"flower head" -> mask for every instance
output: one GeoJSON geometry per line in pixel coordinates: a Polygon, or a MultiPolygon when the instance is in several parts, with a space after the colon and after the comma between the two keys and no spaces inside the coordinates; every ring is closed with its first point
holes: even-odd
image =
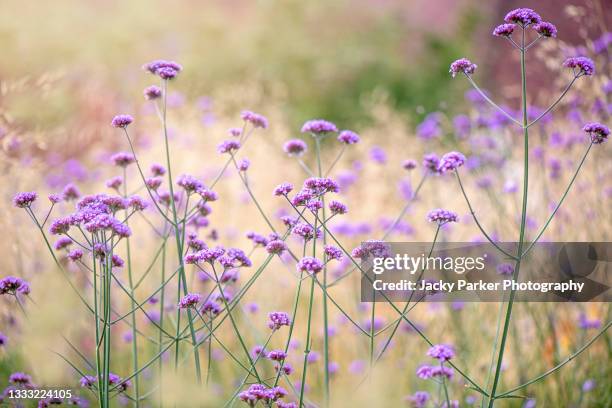
{"type": "Polygon", "coordinates": [[[293,189],[294,188],[292,184],[288,183],[283,183],[279,185],[274,189],[273,194],[276,196],[287,196],[293,189]]]}
{"type": "Polygon", "coordinates": [[[511,23],[509,24],[502,24],[498,26],[494,29],[493,34],[494,36],[503,37],[510,37],[514,31],[516,27],[516,25],[511,23]]]}
{"type": "Polygon", "coordinates": [[[272,240],[267,243],[265,248],[268,253],[271,254],[280,254],[284,252],[287,248],[287,246],[284,241],[280,240],[272,240]]]}
{"type": "Polygon", "coordinates": [[[423,165],[426,171],[433,173],[437,173],[438,171],[438,167],[440,160],[438,156],[434,153],[428,153],[430,154],[426,154],[423,158],[423,165]]]}
{"type": "Polygon", "coordinates": [[[13,201],[14,206],[18,207],[19,208],[25,208],[31,206],[31,205],[37,198],[37,193],[35,192],[20,192],[14,196],[13,201]]]}
{"type": "Polygon", "coordinates": [[[417,167],[417,163],[416,161],[411,159],[407,159],[402,162],[402,168],[404,168],[406,170],[412,170],[416,168],[417,167]]]}
{"type": "Polygon", "coordinates": [[[450,69],[449,71],[454,78],[458,73],[472,74],[476,71],[477,65],[472,63],[471,61],[465,58],[462,58],[455,61],[450,65],[450,69]]]}
{"type": "Polygon", "coordinates": [[[563,68],[564,67],[573,69],[576,76],[583,76],[581,75],[590,76],[595,72],[595,66],[594,62],[590,59],[586,57],[572,57],[565,60],[563,64],[563,68]]]}
{"type": "Polygon", "coordinates": [[[143,92],[145,99],[150,100],[154,100],[160,98],[162,95],[162,89],[159,87],[154,85],[146,88],[145,88],[143,92]]]}
{"type": "Polygon", "coordinates": [[[347,144],[355,144],[359,142],[360,138],[358,134],[350,130],[345,130],[341,131],[337,139],[342,143],[347,144]]]}
{"type": "Polygon", "coordinates": [[[531,9],[527,8],[519,8],[511,11],[506,14],[504,21],[508,23],[514,23],[519,24],[523,26],[527,26],[531,24],[536,24],[542,21],[540,16],[536,12],[531,9]]]}
{"type": "Polygon", "coordinates": [[[163,60],[155,60],[150,62],[143,65],[143,69],[144,69],[153,74],[158,74],[159,70],[164,68],[168,68],[173,70],[179,73],[183,69],[181,65],[173,61],[163,60]]]}
{"type": "Polygon", "coordinates": [[[0,279],[0,295],[9,294],[14,295],[18,292],[26,295],[30,293],[30,288],[28,283],[24,280],[20,278],[11,276],[7,276],[7,277],[0,279]]]}
{"type": "Polygon", "coordinates": [[[133,122],[133,117],[129,115],[117,115],[112,119],[111,124],[113,127],[118,128],[125,128],[130,124],[133,122]]]}
{"type": "Polygon", "coordinates": [[[124,167],[126,167],[131,164],[135,162],[136,160],[133,154],[126,152],[119,152],[110,157],[115,166],[124,167]]]}
{"type": "Polygon", "coordinates": [[[150,168],[150,170],[154,177],[155,176],[163,176],[166,172],[166,168],[159,164],[152,164],[150,168]]]}
{"type": "Polygon", "coordinates": [[[583,128],[583,131],[587,133],[591,138],[592,143],[596,144],[600,144],[605,142],[608,138],[610,132],[609,128],[599,123],[594,122],[586,124],[583,128]]]}
{"type": "Polygon", "coordinates": [[[343,252],[338,247],[331,245],[326,245],[324,248],[324,254],[326,255],[326,259],[329,260],[338,260],[342,259],[343,255],[343,252]]]}
{"type": "Polygon", "coordinates": [[[246,122],[252,123],[253,127],[266,129],[268,126],[268,119],[262,115],[246,110],[241,113],[241,118],[246,122]]]}
{"type": "Polygon", "coordinates": [[[157,75],[161,78],[165,80],[169,80],[173,79],[178,75],[179,71],[169,67],[162,67],[157,70],[157,75]]]}
{"type": "Polygon", "coordinates": [[[442,173],[446,173],[446,172],[455,170],[460,167],[465,163],[466,159],[464,155],[458,152],[454,151],[445,154],[440,160],[437,169],[438,172],[442,173]]]}
{"type": "Polygon", "coordinates": [[[450,346],[442,344],[438,344],[433,346],[428,350],[427,355],[434,358],[438,359],[440,361],[447,361],[451,359],[455,356],[454,350],[450,346]]]}
{"type": "Polygon", "coordinates": [[[224,141],[217,146],[217,151],[222,154],[225,153],[231,153],[234,151],[238,150],[241,146],[239,142],[235,140],[226,140],[228,141],[224,141]]]}
{"type": "Polygon", "coordinates": [[[60,250],[72,245],[73,242],[71,238],[67,237],[63,236],[65,237],[61,237],[55,242],[54,247],[56,250],[60,250]]]}
{"type": "Polygon", "coordinates": [[[338,130],[335,124],[325,120],[319,119],[311,120],[304,123],[301,129],[301,133],[323,134],[333,132],[337,132],[338,130]]]}
{"type": "Polygon", "coordinates": [[[203,298],[201,294],[197,293],[189,293],[183,297],[179,302],[178,304],[178,308],[183,309],[191,308],[196,306],[199,302],[201,302],[203,298]]]}
{"type": "Polygon", "coordinates": [[[335,215],[339,215],[347,213],[348,209],[346,205],[338,201],[334,200],[332,200],[329,204],[330,211],[335,215]]]}
{"type": "Polygon", "coordinates": [[[271,312],[268,316],[269,321],[268,322],[268,327],[273,330],[277,330],[284,326],[288,326],[291,324],[291,320],[288,314],[284,312],[271,312]]]}
{"type": "Polygon", "coordinates": [[[83,255],[83,251],[81,249],[77,248],[76,248],[69,251],[67,256],[71,261],[75,262],[81,259],[83,255]]]}
{"type": "Polygon", "coordinates": [[[194,192],[204,187],[204,184],[193,176],[186,174],[179,176],[176,184],[183,188],[188,193],[194,192]]]}
{"type": "Polygon", "coordinates": [[[542,22],[535,24],[532,28],[539,34],[544,37],[549,37],[556,38],[557,34],[557,28],[552,23],[548,22],[542,22]]]}
{"type": "Polygon", "coordinates": [[[31,376],[28,375],[22,372],[14,372],[16,373],[12,373],[9,377],[9,383],[13,384],[24,385],[32,385],[32,381],[31,376]]]}
{"type": "Polygon", "coordinates": [[[303,140],[299,139],[293,139],[286,142],[283,146],[283,150],[290,156],[300,156],[307,151],[307,145],[303,140]]]}
{"type": "Polygon", "coordinates": [[[298,261],[297,267],[298,271],[307,273],[311,274],[315,274],[319,272],[323,269],[323,263],[319,260],[313,257],[307,256],[298,261]]]}
{"type": "Polygon", "coordinates": [[[441,225],[451,222],[458,222],[458,215],[452,211],[441,209],[434,209],[427,214],[427,218],[429,222],[436,222],[441,225]]]}
{"type": "Polygon", "coordinates": [[[62,194],[63,199],[67,201],[74,200],[80,197],[80,193],[78,189],[75,185],[71,184],[67,184],[64,188],[62,194]]]}

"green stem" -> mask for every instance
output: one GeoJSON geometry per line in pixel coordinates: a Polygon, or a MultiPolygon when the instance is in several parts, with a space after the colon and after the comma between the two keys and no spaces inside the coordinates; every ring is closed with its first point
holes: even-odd
{"type": "MultiPolygon", "coordinates": [[[[188,290],[184,264],[182,239],[178,221],[177,210],[174,195],[168,135],[167,128],[167,86],[168,80],[163,80],[163,99],[162,122],[164,138],[166,159],[172,215],[173,224],[177,249],[177,253],[179,265],[179,278],[180,282],[178,286],[179,298],[180,300],[181,284],[183,293],[187,294],[188,290]]],[[[201,383],[201,372],[199,355],[196,336],[194,329],[192,313],[190,309],[187,310],[189,328],[193,347],[196,375],[198,383],[201,383]]],[[[175,358],[175,362],[178,362],[179,342],[178,337],[176,341],[175,358]]],[[[177,308],[177,333],[180,327],[180,309],[177,308]]]]}
{"type": "MultiPolygon", "coordinates": [[[[528,188],[529,148],[529,141],[527,107],[527,92],[525,62],[525,31],[523,27],[522,34],[522,47],[520,51],[521,69],[522,97],[523,125],[524,151],[523,199],[522,200],[521,221],[517,254],[517,258],[513,278],[514,282],[518,280],[522,258],[522,253],[525,236],[525,229],[527,213],[528,188]]],[[[510,295],[505,316],[504,323],[495,372],[493,383],[490,393],[490,397],[488,407],[492,408],[494,404],[496,393],[500,378],[508,331],[510,324],[513,305],[516,291],[512,289],[510,295]]]]}

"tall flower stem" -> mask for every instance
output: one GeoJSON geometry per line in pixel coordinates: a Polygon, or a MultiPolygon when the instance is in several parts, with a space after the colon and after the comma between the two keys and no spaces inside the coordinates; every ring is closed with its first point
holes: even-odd
{"type": "MultiPolygon", "coordinates": [[[[323,310],[324,354],[324,406],[329,406],[330,390],[329,359],[329,344],[328,321],[328,298],[324,292],[323,301],[323,310]]],[[[318,176],[323,177],[321,161],[321,149],[319,137],[315,137],[315,141],[317,165],[318,171],[318,176]]],[[[323,271],[323,280],[322,284],[325,292],[327,291],[327,265],[325,264],[323,271]]],[[[322,212],[323,220],[326,220],[325,199],[323,195],[321,198],[322,204],[322,212]]],[[[332,170],[334,166],[339,159],[344,150],[344,146],[340,154],[330,167],[328,172],[332,170]]],[[[323,244],[327,245],[327,235],[324,229],[323,234],[323,244]]],[[[374,307],[375,303],[373,303],[373,308],[372,315],[374,315],[374,307]]]]}
{"type": "MultiPolygon", "coordinates": [[[[514,281],[518,280],[522,258],[523,244],[524,244],[528,194],[529,144],[528,119],[527,110],[527,91],[525,61],[525,30],[523,27],[522,32],[522,39],[520,53],[521,72],[522,94],[523,130],[524,146],[524,162],[523,191],[521,215],[521,220],[515,268],[513,276],[514,281]]],[[[495,397],[500,378],[503,360],[508,333],[510,325],[512,310],[516,291],[512,288],[508,301],[497,361],[492,387],[489,395],[490,395],[488,407],[492,408],[495,401],[495,397]]]]}
{"type": "MultiPolygon", "coordinates": [[[[132,269],[131,252],[129,236],[125,238],[126,246],[126,254],[127,258],[126,260],[128,272],[128,280],[131,297],[131,308],[136,309],[136,302],[134,298],[134,285],[132,269]]],[[[132,364],[134,373],[138,371],[138,355],[136,314],[135,311],[131,314],[132,326],[132,364]]],[[[136,407],[140,407],[140,394],[139,377],[137,374],[134,378],[134,385],[135,399],[134,403],[136,407]]],[[[123,169],[123,185],[124,189],[122,197],[127,198],[127,171],[125,167],[123,169]]],[[[127,208],[125,211],[125,224],[127,227],[129,215],[127,208]]]]}
{"type": "MultiPolygon", "coordinates": [[[[167,126],[167,85],[168,81],[164,79],[163,84],[162,122],[165,148],[167,169],[169,185],[170,199],[173,221],[179,266],[179,299],[182,285],[183,293],[188,293],[188,290],[183,257],[183,243],[179,226],[176,204],[174,197],[174,192],[171,167],[167,126]]],[[[191,310],[187,309],[188,322],[193,348],[197,382],[201,383],[201,372],[199,355],[195,330],[193,324],[193,318],[191,310]]],[[[177,334],[175,354],[175,361],[178,362],[179,345],[178,334],[180,327],[180,309],[177,309],[177,334]]]]}

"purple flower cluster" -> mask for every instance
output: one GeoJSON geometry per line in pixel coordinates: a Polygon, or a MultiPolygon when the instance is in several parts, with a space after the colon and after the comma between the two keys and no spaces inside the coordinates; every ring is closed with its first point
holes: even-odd
{"type": "Polygon", "coordinates": [[[575,76],[590,76],[594,74],[595,70],[595,65],[593,61],[589,58],[585,57],[572,57],[567,59],[563,63],[563,67],[569,68],[573,68],[575,76]]]}
{"type": "Polygon", "coordinates": [[[292,184],[288,183],[283,183],[279,185],[274,189],[273,194],[276,196],[287,196],[293,189],[294,188],[292,184]]]}
{"type": "Polygon", "coordinates": [[[509,24],[502,24],[498,26],[494,29],[493,34],[494,36],[503,37],[510,37],[514,31],[516,27],[516,25],[511,23],[509,24]]]}
{"type": "Polygon", "coordinates": [[[284,326],[288,326],[291,324],[291,320],[288,314],[284,312],[271,312],[268,316],[269,321],[268,322],[268,327],[272,330],[277,330],[284,326]]]}
{"type": "Polygon", "coordinates": [[[430,222],[435,222],[439,225],[443,225],[450,222],[458,222],[458,215],[451,211],[443,209],[432,209],[427,215],[427,220],[430,222]]]}
{"type": "Polygon", "coordinates": [[[150,100],[154,100],[160,98],[162,95],[162,89],[159,87],[154,85],[146,88],[145,88],[143,92],[145,99],[150,100]]]}
{"type": "Polygon", "coordinates": [[[316,119],[314,120],[310,120],[304,123],[301,129],[301,133],[310,133],[316,135],[320,135],[324,134],[338,131],[336,125],[328,121],[320,119],[316,119]]]}
{"type": "Polygon", "coordinates": [[[320,260],[316,258],[307,256],[299,260],[297,264],[297,270],[301,272],[305,272],[309,274],[315,274],[319,272],[323,269],[324,264],[320,260]]]}
{"type": "Polygon", "coordinates": [[[228,140],[220,143],[217,147],[217,151],[222,154],[227,153],[233,153],[233,152],[238,150],[241,146],[239,142],[235,140],[228,140]]]}
{"type": "Polygon", "coordinates": [[[383,241],[375,240],[371,240],[364,242],[357,248],[353,249],[352,254],[353,257],[363,260],[367,259],[371,257],[378,258],[388,258],[391,254],[391,250],[389,244],[383,241]]]}
{"type": "Polygon", "coordinates": [[[504,19],[505,23],[513,23],[521,25],[525,27],[531,24],[536,24],[542,21],[541,17],[533,10],[528,8],[519,8],[511,11],[507,13],[504,19]]]}
{"type": "Polygon", "coordinates": [[[133,117],[129,115],[117,115],[112,119],[111,124],[113,127],[118,128],[125,128],[133,122],[133,117]]]}
{"type": "Polygon", "coordinates": [[[453,374],[452,368],[443,366],[438,366],[422,365],[417,369],[416,373],[419,378],[424,379],[430,379],[436,377],[444,377],[448,379],[452,378],[453,374]]]}
{"type": "Polygon", "coordinates": [[[144,65],[143,64],[143,69],[144,69],[152,74],[156,75],[165,80],[169,80],[175,78],[182,69],[181,65],[173,61],[161,60],[155,60],[144,65]]]}
{"type": "Polygon", "coordinates": [[[131,164],[135,162],[136,160],[133,154],[126,152],[118,152],[111,157],[111,160],[114,164],[115,165],[119,167],[126,167],[131,164]]]}
{"type": "Polygon", "coordinates": [[[551,23],[547,22],[542,22],[535,24],[532,28],[539,34],[544,37],[549,37],[556,38],[557,34],[557,30],[556,26],[551,23]]]}
{"type": "Polygon", "coordinates": [[[189,293],[182,298],[181,299],[178,304],[178,308],[183,309],[191,308],[195,308],[199,302],[200,303],[203,299],[203,297],[201,294],[197,293],[189,293]]]}
{"type": "Polygon", "coordinates": [[[17,194],[16,194],[14,198],[13,199],[13,203],[15,207],[21,208],[25,208],[30,207],[33,202],[37,199],[37,193],[35,192],[21,192],[17,194]]]}
{"type": "Polygon", "coordinates": [[[453,358],[455,354],[454,350],[450,346],[442,344],[433,345],[428,351],[427,355],[433,358],[435,358],[442,362],[448,361],[453,358]]]}
{"type": "Polygon", "coordinates": [[[608,139],[610,132],[609,128],[599,123],[594,122],[586,124],[583,128],[583,131],[589,135],[593,144],[602,144],[608,139]]]}
{"type": "Polygon", "coordinates": [[[337,140],[343,143],[348,145],[357,143],[361,140],[358,134],[350,130],[344,130],[339,133],[337,140]]]}
{"type": "Polygon", "coordinates": [[[249,111],[243,111],[241,114],[241,118],[246,122],[247,122],[251,123],[254,127],[266,129],[268,126],[268,122],[267,118],[262,115],[249,111]]]}
{"type": "Polygon", "coordinates": [[[288,141],[284,144],[283,149],[288,155],[293,156],[300,156],[307,151],[307,145],[303,140],[299,139],[293,139],[288,141]]]}
{"type": "Polygon", "coordinates": [[[16,293],[20,293],[26,295],[30,294],[30,287],[28,283],[24,279],[12,276],[8,276],[0,279],[0,295],[8,294],[15,295],[16,293]]]}
{"type": "Polygon", "coordinates": [[[286,249],[287,251],[287,246],[284,241],[280,240],[272,240],[267,243],[265,248],[268,253],[271,254],[275,254],[279,255],[283,253],[286,249]]]}
{"type": "Polygon", "coordinates": [[[454,78],[458,73],[463,73],[467,75],[474,73],[477,67],[477,65],[473,63],[469,60],[465,58],[462,58],[455,61],[450,65],[450,69],[449,71],[454,78]]]}
{"type": "Polygon", "coordinates": [[[329,204],[329,208],[332,214],[336,215],[340,215],[345,214],[349,211],[346,205],[336,200],[332,200],[329,204]]]}
{"type": "Polygon", "coordinates": [[[268,388],[261,384],[252,384],[247,390],[239,393],[238,396],[240,400],[246,403],[251,407],[255,407],[260,401],[267,406],[271,406],[272,403],[279,400],[287,395],[287,391],[280,386],[276,386],[272,388],[268,388]]]}
{"type": "Polygon", "coordinates": [[[457,169],[463,165],[466,161],[465,156],[458,152],[454,151],[445,154],[440,160],[436,170],[440,173],[445,173],[449,171],[453,171],[457,169]]]}

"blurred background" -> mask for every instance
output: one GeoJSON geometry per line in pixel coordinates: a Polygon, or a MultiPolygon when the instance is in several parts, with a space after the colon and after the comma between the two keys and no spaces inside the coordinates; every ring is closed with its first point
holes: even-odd
{"type": "MultiPolygon", "coordinates": [[[[17,369],[36,373],[41,382],[55,380],[61,370],[67,384],[74,384],[74,375],[59,358],[40,366],[49,348],[70,353],[59,334],[73,335],[84,349],[92,348],[84,317],[61,313],[74,307],[66,288],[44,273],[53,267],[34,229],[25,215],[11,207],[10,200],[16,191],[58,192],[68,183],[75,183],[85,194],[103,190],[104,180],[117,175],[108,158],[117,151],[128,149],[123,136],[109,125],[114,114],[127,113],[136,117],[131,129],[144,163],[163,162],[161,139],[154,108],[142,97],[142,90],[157,81],[139,67],[154,58],[177,60],[185,68],[168,93],[170,128],[176,175],[186,172],[210,181],[224,162],[214,150],[230,126],[240,126],[239,112],[246,108],[268,116],[271,126],[263,133],[257,133],[244,153],[252,162],[248,180],[269,214],[282,214],[282,205],[269,195],[275,185],[287,180],[299,185],[306,175],[294,161],[284,156],[282,142],[298,136],[303,121],[321,117],[358,132],[364,142],[347,151],[335,169],[353,217],[334,226],[338,234],[351,243],[380,236],[411,197],[419,179],[419,171],[409,174],[400,166],[403,159],[421,160],[423,153],[461,149],[470,159],[467,189],[477,200],[484,221],[500,239],[514,240],[518,229],[516,183],[520,181],[522,153],[515,130],[504,124],[470,90],[464,78],[450,78],[449,63],[465,55],[479,66],[474,79],[495,99],[514,112],[520,105],[520,73],[517,54],[507,42],[490,34],[509,9],[531,6],[559,29],[558,39],[543,41],[531,52],[528,64],[529,99],[536,113],[555,99],[570,77],[560,64],[568,56],[584,55],[596,60],[597,76],[580,80],[558,110],[533,131],[533,196],[530,200],[530,234],[534,234],[562,192],[583,150],[582,124],[591,120],[610,125],[611,62],[610,3],[603,0],[526,2],[459,0],[330,0],[108,1],[56,0],[51,2],[0,1],[0,164],[2,171],[0,229],[7,238],[0,243],[0,272],[31,278],[38,301],[48,313],[33,316],[29,323],[19,322],[10,303],[3,304],[2,332],[15,333],[24,349],[7,351],[0,368],[5,375],[17,369]],[[64,303],[56,304],[57,294],[65,295],[64,303]]],[[[508,362],[509,385],[539,373],[589,339],[577,317],[606,323],[611,315],[606,304],[580,305],[517,306],[517,326],[509,347],[511,356],[530,355],[518,366],[508,362]],[[527,353],[521,344],[539,344],[527,353]]],[[[611,240],[610,207],[612,193],[609,143],[591,154],[575,189],[548,235],[571,240],[611,240]]],[[[465,351],[462,362],[483,378],[490,353],[480,351],[494,339],[498,305],[468,305],[462,317],[456,309],[422,305],[414,311],[430,336],[453,343],[465,351]]],[[[606,406],[610,401],[610,338],[593,349],[592,363],[554,378],[553,385],[529,391],[540,399],[553,398],[557,407],[572,399],[579,406],[606,406]],[[595,378],[600,386],[590,398],[580,391],[583,382],[595,378]]],[[[423,217],[430,208],[446,206],[462,214],[462,225],[446,230],[444,240],[475,240],[479,236],[453,180],[441,178],[424,186],[419,198],[392,236],[398,240],[431,241],[432,230],[423,217]]],[[[245,231],[268,232],[236,175],[230,172],[218,190],[224,201],[211,216],[211,227],[201,235],[208,238],[213,228],[223,242],[246,247],[245,231]]],[[[368,308],[358,303],[358,279],[333,289],[341,303],[367,323],[368,308]]],[[[389,389],[390,407],[417,389],[411,378],[394,378],[389,385],[381,376],[372,385],[389,389]]],[[[346,344],[334,343],[335,357],[345,373],[367,346],[364,339],[346,344]]],[[[262,311],[289,308],[293,291],[273,298],[262,285],[248,301],[259,302],[262,311]]],[[[426,348],[406,329],[400,340],[413,354],[399,365],[411,377],[426,348]]],[[[144,266],[152,243],[146,237],[136,244],[136,263],[144,266]]],[[[356,380],[339,378],[339,395],[350,396],[356,380]]],[[[323,153],[327,164],[334,160],[339,148],[331,142],[323,153]]],[[[290,279],[276,276],[272,281],[284,288],[295,285],[290,279]]],[[[320,370],[312,387],[315,401],[320,393],[320,370]]],[[[387,324],[395,316],[382,308],[380,314],[387,324]]],[[[124,373],[129,372],[129,346],[123,345],[126,358],[124,373]]],[[[377,403],[364,389],[362,404],[377,403]]],[[[260,313],[256,324],[265,327],[265,313],[260,313]]],[[[307,165],[315,165],[311,153],[303,158],[307,165]]],[[[522,406],[523,400],[502,402],[510,406],[522,406]]],[[[143,285],[141,297],[154,285],[143,285]]],[[[353,405],[337,398],[337,406],[353,405]]]]}

